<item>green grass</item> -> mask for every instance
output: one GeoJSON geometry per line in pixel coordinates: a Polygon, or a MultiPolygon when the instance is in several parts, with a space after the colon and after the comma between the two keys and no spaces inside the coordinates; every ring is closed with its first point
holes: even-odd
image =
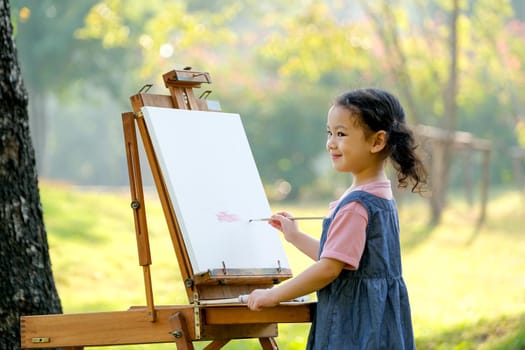
{"type": "MultiPolygon", "coordinates": [[[[424,201],[414,196],[410,201],[404,200],[400,209],[402,235],[404,274],[410,293],[414,328],[418,349],[444,349],[525,350],[525,197],[517,191],[491,195],[485,224],[476,230],[478,207],[471,208],[460,199],[452,199],[439,226],[428,229],[428,208],[424,201]]],[[[145,305],[145,298],[141,268],[138,263],[133,217],[129,192],[106,192],[82,191],[68,186],[43,182],[40,187],[55,279],[65,313],[127,310],[130,305],[145,305]]],[[[187,300],[162,211],[155,194],[148,194],[146,206],[152,258],[152,279],[156,304],[186,304],[187,300]]],[[[309,325],[294,325],[280,325],[278,343],[282,349],[303,349],[309,325]]],[[[284,242],[293,272],[297,274],[309,264],[309,260],[284,242]]],[[[285,208],[297,215],[323,215],[326,206],[305,205],[285,208]]],[[[159,344],[100,348],[96,349],[175,349],[175,344],[159,344]]],[[[232,342],[224,349],[260,349],[254,340],[232,342]]],[[[319,235],[320,223],[304,221],[301,229],[319,235]]],[[[197,343],[199,350],[205,343],[197,343]]]]}

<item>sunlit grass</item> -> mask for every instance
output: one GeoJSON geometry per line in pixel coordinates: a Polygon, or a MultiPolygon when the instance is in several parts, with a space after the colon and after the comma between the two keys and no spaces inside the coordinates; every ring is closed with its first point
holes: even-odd
{"type": "MultiPolygon", "coordinates": [[[[523,349],[525,345],[525,219],[525,203],[522,193],[510,192],[492,196],[488,208],[486,222],[476,231],[479,208],[475,206],[471,208],[460,199],[451,201],[439,226],[428,229],[428,207],[421,198],[403,202],[400,209],[402,234],[404,274],[410,293],[415,334],[419,349],[523,349]]],[[[138,262],[137,247],[129,193],[125,191],[108,193],[85,191],[62,185],[42,183],[41,193],[55,279],[65,313],[126,310],[130,305],[145,305],[145,295],[141,268],[138,262]]],[[[152,256],[152,280],[156,304],[187,304],[187,299],[162,210],[154,195],[148,195],[146,207],[152,256]]],[[[282,349],[303,349],[309,325],[280,325],[278,341],[282,349]]],[[[283,241],[293,272],[297,274],[310,264],[310,260],[283,241]]],[[[325,204],[316,206],[274,206],[274,210],[286,209],[297,215],[324,215],[327,209],[325,204]]],[[[224,349],[260,349],[256,341],[234,341],[224,349]]],[[[319,221],[304,221],[299,224],[303,230],[317,236],[322,228],[319,221]]],[[[174,344],[114,347],[116,349],[174,349],[174,344]]]]}
{"type": "Polygon", "coordinates": [[[403,208],[401,221],[404,228],[404,241],[415,241],[411,235],[421,235],[425,236],[418,244],[404,247],[404,274],[410,289],[415,331],[422,348],[451,349],[477,349],[478,344],[495,341],[491,338],[504,336],[510,329],[504,325],[515,324],[525,313],[525,231],[523,227],[525,221],[520,213],[523,204],[519,193],[508,193],[492,199],[488,205],[486,222],[477,230],[476,225],[480,208],[471,208],[462,201],[452,201],[443,218],[442,224],[432,229],[424,230],[416,218],[414,224],[411,219],[424,214],[418,211],[417,207],[403,208]]]}

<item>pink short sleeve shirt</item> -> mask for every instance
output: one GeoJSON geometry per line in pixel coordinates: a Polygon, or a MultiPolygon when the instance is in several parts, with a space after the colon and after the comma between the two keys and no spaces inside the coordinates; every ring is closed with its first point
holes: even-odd
{"type": "MultiPolygon", "coordinates": [[[[326,241],[320,258],[331,258],[345,263],[345,269],[355,270],[359,267],[359,263],[366,243],[366,229],[368,222],[368,215],[367,211],[363,205],[357,201],[348,203],[338,211],[329,228],[326,241]]],[[[341,199],[351,191],[362,190],[382,198],[389,199],[393,198],[390,180],[383,180],[352,188],[346,191],[340,199],[329,204],[330,214],[336,208],[341,199]]]]}

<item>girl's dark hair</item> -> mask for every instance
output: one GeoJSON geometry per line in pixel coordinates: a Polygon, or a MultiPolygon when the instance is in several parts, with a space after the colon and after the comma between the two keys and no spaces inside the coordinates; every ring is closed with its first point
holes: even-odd
{"type": "Polygon", "coordinates": [[[405,188],[412,182],[412,192],[421,192],[423,187],[426,183],[427,173],[423,163],[416,152],[417,146],[412,132],[406,124],[404,110],[397,98],[388,92],[374,88],[353,90],[345,93],[336,98],[334,104],[348,109],[353,115],[357,117],[358,122],[365,128],[365,136],[368,128],[370,134],[382,130],[387,131],[387,144],[384,151],[387,157],[391,158],[398,180],[398,187],[405,188]]]}

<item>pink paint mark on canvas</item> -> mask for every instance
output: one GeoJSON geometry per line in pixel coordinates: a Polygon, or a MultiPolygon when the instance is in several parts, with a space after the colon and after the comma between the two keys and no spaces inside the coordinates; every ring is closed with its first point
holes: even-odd
{"type": "Polygon", "coordinates": [[[224,211],[221,211],[216,214],[217,216],[217,220],[221,222],[235,222],[240,220],[238,216],[236,214],[232,214],[224,211]]]}

